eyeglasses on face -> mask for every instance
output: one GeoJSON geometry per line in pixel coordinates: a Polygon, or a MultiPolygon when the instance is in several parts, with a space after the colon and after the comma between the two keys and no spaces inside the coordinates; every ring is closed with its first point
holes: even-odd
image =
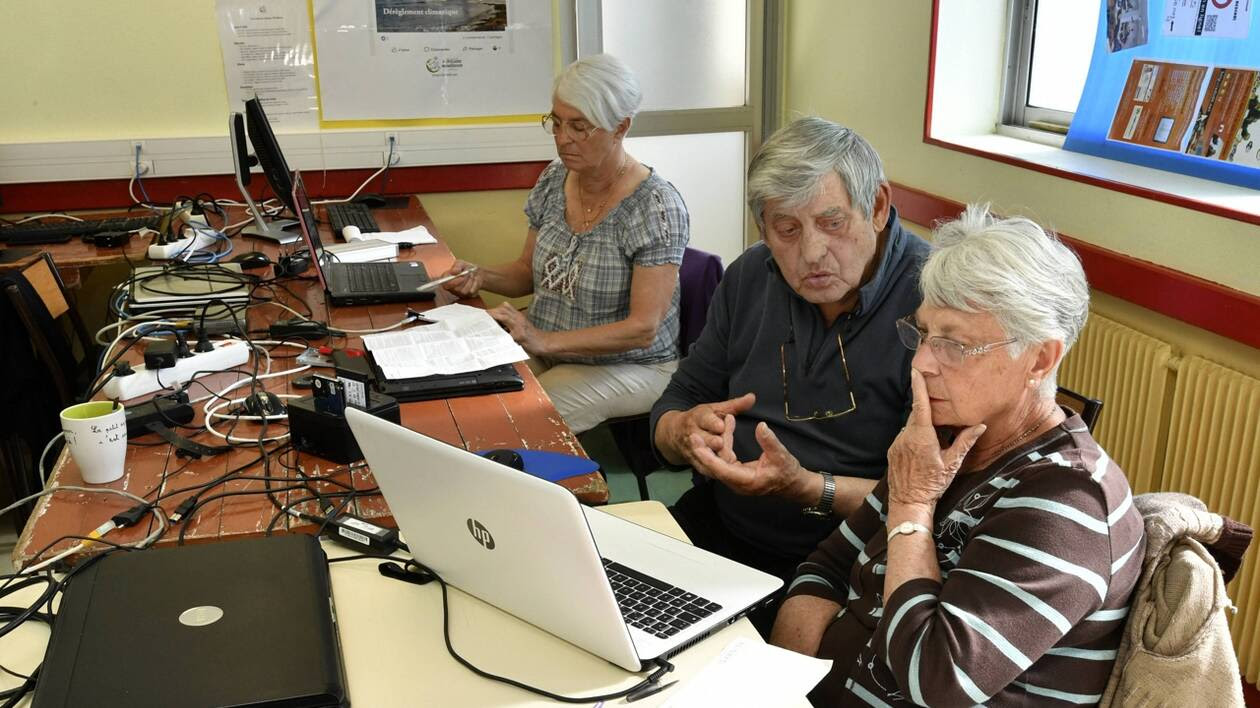
{"type": "Polygon", "coordinates": [[[966,358],[980,355],[1015,342],[1014,338],[973,347],[967,347],[960,343],[941,336],[930,336],[907,318],[903,318],[895,321],[901,343],[912,351],[916,351],[922,342],[926,341],[931,352],[938,362],[950,366],[961,366],[966,358]]]}
{"type": "Polygon", "coordinates": [[[841,417],[855,411],[857,407],[841,336],[836,335],[840,365],[839,375],[828,381],[824,391],[809,389],[797,393],[795,401],[789,383],[789,371],[799,371],[799,366],[795,340],[791,338],[781,345],[781,370],[784,393],[784,408],[786,420],[797,422],[827,420],[841,417]],[[808,401],[821,393],[829,399],[827,403],[819,405],[816,400],[808,401]]]}
{"type": "Polygon", "coordinates": [[[593,132],[600,129],[582,118],[565,121],[550,113],[542,117],[541,124],[544,130],[549,134],[554,136],[563,131],[572,139],[579,142],[587,140],[593,132]]]}

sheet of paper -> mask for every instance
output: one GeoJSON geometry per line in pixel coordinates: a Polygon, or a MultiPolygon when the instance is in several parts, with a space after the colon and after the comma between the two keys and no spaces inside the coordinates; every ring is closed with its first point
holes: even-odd
{"type": "Polygon", "coordinates": [[[311,132],[318,127],[318,103],[315,92],[314,55],[310,31],[311,26],[306,0],[270,0],[264,3],[235,0],[217,0],[216,7],[229,107],[233,111],[244,111],[244,101],[258,95],[262,100],[269,121],[277,132],[311,132]]]}
{"type": "Polygon", "coordinates": [[[805,696],[830,670],[832,662],[811,657],[742,637],[733,641],[698,674],[676,687],[674,696],[664,704],[664,708],[694,708],[738,706],[761,706],[768,707],[799,704],[805,696]]]}
{"type": "Polygon", "coordinates": [[[374,239],[396,244],[401,243],[409,243],[416,245],[437,243],[435,237],[421,224],[403,231],[397,232],[361,232],[357,227],[347,226],[343,231],[343,237],[348,241],[374,239]]]}
{"type": "Polygon", "coordinates": [[[425,318],[435,323],[399,331],[364,336],[362,341],[388,379],[414,378],[440,374],[453,374],[477,371],[495,366],[527,360],[529,356],[485,310],[460,304],[452,304],[424,312],[425,318]]]}
{"type": "Polygon", "coordinates": [[[1247,39],[1249,32],[1252,0],[1165,0],[1164,6],[1163,33],[1170,36],[1234,39],[1247,39]]]}

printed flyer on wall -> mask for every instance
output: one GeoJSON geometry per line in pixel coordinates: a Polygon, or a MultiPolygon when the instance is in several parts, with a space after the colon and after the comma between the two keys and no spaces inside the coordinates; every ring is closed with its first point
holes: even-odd
{"type": "Polygon", "coordinates": [[[1100,7],[1096,38],[1088,75],[1065,141],[1063,149],[1260,190],[1260,44],[1252,29],[1254,0],[1108,0],[1100,7]],[[1144,44],[1136,44],[1143,5],[1151,23],[1144,44]]]}

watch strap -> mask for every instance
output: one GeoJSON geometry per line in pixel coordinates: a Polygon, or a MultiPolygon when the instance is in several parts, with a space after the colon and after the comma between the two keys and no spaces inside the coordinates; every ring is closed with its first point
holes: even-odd
{"type": "Polygon", "coordinates": [[[819,472],[823,479],[823,487],[821,496],[819,502],[814,506],[805,508],[804,513],[814,516],[827,517],[832,516],[836,487],[834,477],[830,472],[819,472]]]}
{"type": "Polygon", "coordinates": [[[931,536],[931,530],[925,526],[915,522],[905,521],[889,529],[887,537],[889,543],[895,536],[902,535],[909,535],[919,531],[931,536]]]}

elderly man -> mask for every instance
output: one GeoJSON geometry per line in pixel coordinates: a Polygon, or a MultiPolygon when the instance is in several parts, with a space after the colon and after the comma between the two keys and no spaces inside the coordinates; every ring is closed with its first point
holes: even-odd
{"type": "Polygon", "coordinates": [[[714,297],[703,332],[653,408],[651,423],[656,446],[667,462],[690,465],[704,477],[670,509],[695,544],[784,578],[865,498],[885,471],[887,450],[907,418],[910,406],[909,353],[899,342],[895,322],[919,306],[917,274],[928,244],[900,226],[879,156],[868,142],[851,130],[821,118],[802,118],[774,134],[761,148],[748,169],[748,203],[764,239],[731,264],[714,297]],[[708,448],[721,456],[702,461],[695,450],[708,448]]]}

